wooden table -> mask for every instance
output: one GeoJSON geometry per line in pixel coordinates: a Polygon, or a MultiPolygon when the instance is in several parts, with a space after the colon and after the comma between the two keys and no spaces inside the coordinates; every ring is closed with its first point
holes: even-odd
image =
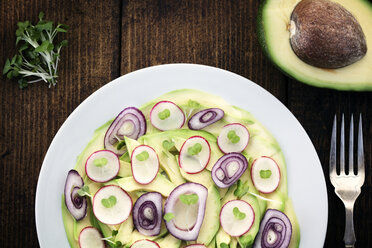
{"type": "Polygon", "coordinates": [[[328,178],[328,159],[332,121],[335,113],[356,114],[362,113],[364,117],[365,149],[367,173],[365,184],[355,206],[355,225],[357,241],[357,247],[372,247],[372,236],[370,232],[372,224],[372,178],[370,172],[372,145],[370,138],[372,131],[371,115],[372,93],[364,92],[342,92],[308,86],[287,77],[274,67],[264,55],[258,43],[256,32],[256,19],[259,2],[255,0],[235,1],[226,0],[222,1],[121,1],[116,0],[94,1],[71,0],[61,1],[36,0],[20,1],[5,0],[0,2],[0,69],[4,66],[5,58],[11,57],[15,52],[14,41],[17,21],[26,19],[35,22],[39,11],[46,12],[46,19],[68,24],[70,28],[69,32],[60,36],[69,40],[68,49],[63,49],[57,86],[50,89],[42,83],[34,84],[23,90],[19,89],[16,83],[1,77],[0,90],[0,176],[1,180],[0,217],[0,247],[38,247],[34,214],[36,186],[41,165],[49,145],[60,126],[74,109],[87,97],[109,81],[135,70],[150,66],[169,63],[195,63],[213,66],[234,72],[252,80],[269,91],[288,107],[301,123],[311,138],[322,162],[327,181],[329,200],[329,218],[325,247],[343,247],[344,215],[344,206],[334,193],[328,178]]]}

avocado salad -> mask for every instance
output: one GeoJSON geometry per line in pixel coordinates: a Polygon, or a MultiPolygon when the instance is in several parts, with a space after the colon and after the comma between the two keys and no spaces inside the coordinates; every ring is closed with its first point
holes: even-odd
{"type": "Polygon", "coordinates": [[[295,212],[288,194],[286,164],[280,146],[271,134],[248,112],[238,107],[230,105],[223,98],[193,89],[183,89],[167,93],[138,108],[133,106],[126,107],[114,118],[97,129],[92,138],[78,158],[75,167],[68,172],[62,199],[62,215],[65,229],[70,247],[93,248],[97,247],[168,248],[191,247],[195,248],[276,247],[299,247],[300,239],[300,231],[295,212]]]}

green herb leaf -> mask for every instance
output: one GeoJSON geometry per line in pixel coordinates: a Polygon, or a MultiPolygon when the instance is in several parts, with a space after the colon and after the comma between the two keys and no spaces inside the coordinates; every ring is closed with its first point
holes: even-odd
{"type": "Polygon", "coordinates": [[[140,161],[146,161],[149,157],[149,155],[147,151],[142,151],[142,152],[136,155],[136,159],[140,161]]]}
{"type": "Polygon", "coordinates": [[[196,109],[201,107],[201,104],[198,102],[190,99],[188,102],[187,106],[191,108],[196,109]]]}
{"type": "Polygon", "coordinates": [[[197,203],[199,199],[198,195],[194,193],[195,194],[183,194],[179,196],[180,201],[185,204],[188,205],[192,205],[197,203]]]}
{"type": "Polygon", "coordinates": [[[202,150],[202,145],[199,143],[195,143],[194,145],[188,148],[188,154],[191,156],[199,154],[202,150]]]}
{"type": "Polygon", "coordinates": [[[90,188],[86,185],[85,185],[77,191],[78,195],[83,197],[84,196],[88,195],[89,196],[90,196],[89,189],[90,188]]]}
{"type": "Polygon", "coordinates": [[[59,27],[57,27],[56,30],[60,32],[67,32],[67,30],[59,27]]]}
{"type": "Polygon", "coordinates": [[[117,200],[115,196],[111,195],[111,196],[107,198],[103,198],[101,201],[102,205],[107,208],[110,208],[116,205],[117,200]]]}
{"type": "Polygon", "coordinates": [[[162,143],[163,148],[167,151],[168,151],[173,148],[175,144],[174,143],[174,142],[166,140],[165,139],[162,143]]]}
{"type": "Polygon", "coordinates": [[[125,144],[125,140],[122,140],[118,142],[116,149],[119,150],[123,147],[124,147],[126,143],[125,144]]]}
{"type": "Polygon", "coordinates": [[[240,198],[245,195],[248,191],[249,190],[248,181],[247,181],[244,183],[239,179],[237,183],[237,187],[234,191],[234,195],[239,198],[240,198]]]}
{"type": "Polygon", "coordinates": [[[229,245],[223,242],[221,243],[220,244],[220,248],[229,248],[229,245]]]}
{"type": "Polygon", "coordinates": [[[7,59],[4,66],[3,71],[3,75],[4,75],[10,70],[11,70],[10,60],[8,59],[7,59]]]}
{"type": "Polygon", "coordinates": [[[168,109],[164,109],[164,110],[158,113],[158,115],[159,119],[164,120],[168,118],[169,116],[170,118],[170,110],[168,109]]]}
{"type": "Polygon", "coordinates": [[[236,219],[241,220],[243,220],[246,216],[246,214],[242,212],[241,213],[238,207],[234,207],[233,209],[233,213],[236,219]]]}
{"type": "Polygon", "coordinates": [[[48,47],[50,43],[48,40],[46,40],[42,42],[42,44],[35,48],[35,52],[44,52],[48,50],[48,47]]]}
{"type": "Polygon", "coordinates": [[[231,143],[235,144],[239,142],[240,141],[240,137],[238,136],[237,135],[235,131],[234,130],[230,130],[227,135],[227,136],[231,143]]]}
{"type": "Polygon", "coordinates": [[[38,17],[41,22],[44,16],[44,12],[40,12],[38,16],[38,17]]]}
{"type": "Polygon", "coordinates": [[[270,178],[272,174],[271,170],[260,170],[260,177],[264,179],[266,179],[270,178]]]}
{"type": "Polygon", "coordinates": [[[120,241],[116,241],[114,245],[114,248],[119,248],[123,247],[122,243],[120,241]]]}
{"type": "Polygon", "coordinates": [[[113,230],[112,232],[112,236],[116,236],[118,234],[118,230],[113,230]]]}
{"type": "Polygon", "coordinates": [[[102,158],[98,158],[93,160],[93,164],[97,167],[102,167],[106,165],[107,165],[108,161],[106,157],[105,159],[104,157],[102,158]]]}
{"type": "Polygon", "coordinates": [[[163,218],[165,219],[163,220],[169,221],[173,219],[174,217],[175,219],[175,215],[173,213],[169,212],[170,213],[165,214],[163,218]]]}

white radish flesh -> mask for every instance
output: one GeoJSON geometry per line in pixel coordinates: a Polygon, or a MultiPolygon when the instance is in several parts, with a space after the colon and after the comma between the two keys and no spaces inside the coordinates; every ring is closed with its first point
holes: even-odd
{"type": "Polygon", "coordinates": [[[184,113],[180,107],[174,103],[169,101],[161,101],[154,105],[155,106],[151,109],[150,116],[150,120],[153,126],[158,129],[163,131],[172,130],[180,128],[184,125],[185,120],[185,116],[184,113]]]}
{"type": "Polygon", "coordinates": [[[255,219],[255,214],[253,209],[250,204],[244,201],[240,200],[233,200],[226,203],[222,208],[220,214],[220,222],[222,227],[225,232],[231,236],[236,237],[240,236],[244,234],[249,231],[255,219]]]}
{"type": "Polygon", "coordinates": [[[155,178],[159,170],[159,160],[157,155],[154,149],[146,145],[140,145],[135,148],[132,153],[131,160],[131,165],[133,177],[138,184],[148,184],[152,182],[155,178]]]}
{"type": "Polygon", "coordinates": [[[120,162],[118,156],[114,152],[107,150],[101,150],[93,153],[89,156],[86,162],[85,166],[85,170],[87,175],[92,181],[99,182],[107,182],[114,178],[118,173],[120,169],[120,162]]]}
{"type": "Polygon", "coordinates": [[[276,190],[279,185],[281,176],[279,167],[275,161],[272,158],[263,156],[255,160],[252,165],[251,170],[251,175],[253,183],[257,190],[263,193],[271,193],[276,190]]]}
{"type": "Polygon", "coordinates": [[[137,241],[136,242],[132,244],[130,248],[160,248],[160,247],[156,242],[145,239],[137,241]]]}
{"type": "Polygon", "coordinates": [[[217,140],[218,145],[221,151],[225,153],[237,152],[239,153],[241,152],[247,147],[249,140],[250,135],[247,129],[244,125],[237,123],[233,123],[227,125],[223,127],[217,140]]]}
{"type": "Polygon", "coordinates": [[[193,136],[186,140],[180,150],[179,165],[186,173],[193,174],[201,172],[207,165],[210,159],[211,151],[210,145],[206,139],[200,136],[193,136]]]}
{"type": "Polygon", "coordinates": [[[87,227],[86,227],[80,232],[79,237],[79,244],[80,248],[105,248],[105,244],[103,240],[101,239],[103,238],[100,232],[95,228],[91,226],[87,227]]]}
{"type": "Polygon", "coordinates": [[[96,218],[103,223],[109,225],[116,225],[121,223],[125,221],[129,216],[131,212],[133,206],[131,197],[120,187],[115,185],[108,185],[98,190],[93,199],[93,211],[96,218]]]}

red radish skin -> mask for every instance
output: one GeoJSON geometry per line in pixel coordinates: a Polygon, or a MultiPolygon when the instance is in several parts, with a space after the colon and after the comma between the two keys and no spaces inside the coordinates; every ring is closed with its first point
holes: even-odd
{"type": "MultiPolygon", "coordinates": [[[[104,224],[109,225],[118,225],[126,221],[130,215],[130,214],[132,211],[133,205],[133,201],[129,194],[123,189],[120,187],[116,185],[106,185],[98,190],[94,196],[93,199],[92,203],[92,207],[94,215],[98,220],[104,224]],[[123,191],[128,197],[130,201],[130,209],[128,216],[123,220],[118,222],[119,223],[106,223],[100,220],[99,219],[96,214],[95,211],[95,201],[96,197],[99,192],[108,187],[116,187],[123,191]]],[[[101,204],[100,202],[97,204],[101,204]]]]}
{"type": "Polygon", "coordinates": [[[227,151],[222,148],[223,145],[219,143],[221,143],[221,142],[219,138],[220,136],[217,138],[217,144],[219,148],[222,152],[226,154],[232,152],[237,152],[239,153],[243,151],[248,145],[250,137],[250,134],[247,128],[243,125],[239,123],[231,123],[226,125],[222,128],[228,127],[234,125],[238,125],[242,127],[246,130],[248,134],[248,138],[244,146],[240,149],[236,151],[227,151]]]}
{"type": "MultiPolygon", "coordinates": [[[[139,145],[141,146],[137,146],[132,152],[131,156],[131,160],[132,162],[134,158],[133,157],[137,148],[142,147],[146,147],[152,150],[156,156],[157,160],[157,169],[155,174],[154,172],[154,176],[151,181],[147,182],[144,183],[139,180],[136,177],[134,172],[133,174],[133,165],[131,165],[131,168],[132,174],[135,181],[140,184],[145,185],[150,184],[156,177],[159,171],[159,167],[160,167],[159,163],[159,159],[157,154],[155,150],[151,147],[146,145],[139,145]]],[[[134,162],[130,163],[132,164],[134,162]]]]}
{"type": "MultiPolygon", "coordinates": [[[[202,139],[207,143],[209,151],[209,156],[207,161],[203,168],[199,171],[195,172],[188,172],[185,170],[186,173],[191,174],[195,174],[199,173],[204,170],[207,166],[210,160],[211,152],[210,144],[209,143],[204,137],[200,136],[193,136],[191,137],[185,141],[183,145],[181,146],[180,153],[181,154],[185,145],[188,140],[195,138],[200,138],[202,139]]],[[[179,158],[179,162],[178,160],[180,168],[183,169],[182,163],[180,157],[179,158]]]]}
{"type": "Polygon", "coordinates": [[[94,152],[90,155],[86,161],[85,166],[85,171],[90,180],[91,180],[98,183],[102,183],[107,182],[111,180],[117,176],[120,170],[120,162],[119,158],[116,153],[112,152],[114,151],[106,150],[99,150],[95,152],[94,152]],[[117,164],[118,164],[116,173],[111,177],[107,179],[103,180],[97,180],[96,178],[92,178],[88,172],[88,162],[92,157],[93,156],[101,152],[109,152],[113,154],[117,159],[117,164]]]}
{"type": "MultiPolygon", "coordinates": [[[[80,233],[79,236],[78,240],[79,246],[81,248],[91,248],[93,247],[84,246],[86,245],[81,243],[85,241],[82,240],[82,234],[83,236],[85,232],[96,232],[97,235],[99,235],[99,239],[101,242],[101,248],[105,248],[105,242],[102,240],[103,238],[100,232],[95,228],[91,226],[86,226],[88,227],[83,228],[80,233]]],[[[94,248],[96,248],[95,246],[94,248]]]]}
{"type": "Polygon", "coordinates": [[[281,179],[281,172],[279,167],[275,160],[267,156],[261,156],[261,157],[254,160],[251,167],[251,179],[253,183],[253,184],[257,190],[259,190],[261,193],[268,194],[272,193],[279,187],[281,179]],[[279,173],[279,179],[274,189],[270,191],[260,191],[257,187],[255,183],[255,181],[253,177],[253,171],[255,163],[258,159],[260,159],[261,158],[266,158],[270,159],[274,162],[278,169],[279,173]]]}
{"type": "Polygon", "coordinates": [[[153,126],[161,131],[165,131],[169,130],[182,128],[184,124],[186,119],[185,115],[183,111],[178,105],[173,102],[169,101],[160,101],[154,105],[150,112],[150,121],[153,126]],[[151,121],[154,109],[160,104],[164,104],[165,103],[171,104],[177,107],[182,114],[183,118],[182,124],[175,128],[169,129],[165,129],[161,128],[157,125],[155,123],[155,126],[153,121],[151,121]]]}
{"type": "Polygon", "coordinates": [[[156,247],[160,248],[160,246],[154,241],[153,241],[146,239],[141,239],[143,240],[139,240],[133,243],[130,247],[131,248],[144,248],[146,247],[151,248],[156,247]]]}
{"type": "Polygon", "coordinates": [[[248,232],[251,228],[255,220],[255,214],[254,210],[250,204],[249,203],[242,200],[230,200],[222,206],[220,213],[220,220],[221,226],[227,234],[228,234],[233,237],[238,237],[243,235],[248,232]],[[249,206],[253,214],[253,218],[249,226],[250,227],[246,227],[246,231],[244,228],[242,232],[236,235],[233,235],[229,233],[224,229],[223,224],[222,216],[224,207],[228,204],[230,204],[236,202],[238,202],[236,201],[243,202],[249,206]]]}

